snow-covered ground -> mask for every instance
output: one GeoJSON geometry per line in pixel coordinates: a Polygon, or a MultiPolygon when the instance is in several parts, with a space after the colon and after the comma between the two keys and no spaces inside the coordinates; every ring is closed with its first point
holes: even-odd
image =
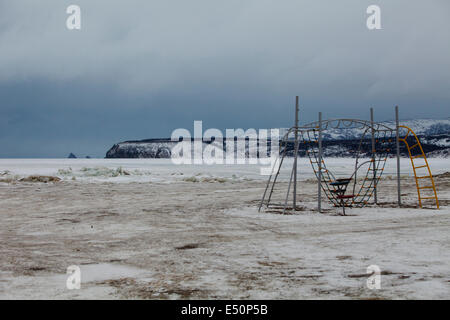
{"type": "MultiPolygon", "coordinates": [[[[0,298],[51,299],[102,298],[141,298],[148,299],[193,298],[292,299],[331,298],[348,299],[375,298],[379,299],[450,298],[450,177],[447,159],[429,159],[438,189],[442,210],[418,209],[416,191],[409,160],[402,159],[403,208],[396,208],[395,159],[389,160],[379,188],[380,205],[348,210],[349,217],[335,215],[339,210],[324,203],[325,213],[316,214],[317,186],[307,159],[299,160],[299,181],[298,194],[303,210],[294,215],[283,215],[256,211],[267,177],[260,175],[260,165],[177,166],[165,159],[19,159],[0,159],[0,298]],[[81,269],[81,290],[68,290],[66,268],[77,264],[81,269]],[[367,289],[367,269],[372,264],[381,268],[381,290],[367,289]],[[19,181],[30,174],[61,177],[60,182],[44,183],[19,181]]],[[[353,172],[354,162],[350,159],[326,159],[328,168],[337,176],[347,176],[353,172]]],[[[282,198],[292,163],[289,158],[274,196],[282,198]]]]}
{"type": "MultiPolygon", "coordinates": [[[[66,181],[101,182],[121,183],[126,182],[165,182],[169,183],[195,176],[207,176],[237,180],[251,179],[256,180],[266,180],[267,176],[261,175],[261,168],[267,168],[267,165],[251,165],[247,164],[233,165],[175,165],[168,159],[0,159],[0,183],[5,179],[10,178],[15,180],[32,175],[41,175],[56,176],[66,181]]],[[[325,160],[328,168],[336,177],[341,176],[345,177],[352,174],[355,166],[355,160],[348,158],[328,158],[325,160]]],[[[450,171],[449,166],[450,160],[445,158],[433,158],[428,160],[433,174],[438,174],[450,171]]],[[[314,177],[309,160],[301,157],[298,161],[298,170],[299,180],[305,180],[314,177]]],[[[384,176],[396,176],[396,159],[388,159],[384,172],[384,176]]],[[[281,173],[281,179],[288,179],[293,163],[293,158],[287,158],[284,162],[281,173]]],[[[407,176],[413,175],[410,160],[401,158],[401,174],[407,176]]],[[[360,159],[361,163],[368,159],[360,159]]]]}

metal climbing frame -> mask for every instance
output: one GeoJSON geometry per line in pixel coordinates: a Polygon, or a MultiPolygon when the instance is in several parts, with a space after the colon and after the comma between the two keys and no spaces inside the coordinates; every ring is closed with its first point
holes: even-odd
{"type": "MultiPolygon", "coordinates": [[[[354,172],[351,176],[353,187],[351,188],[353,197],[346,198],[344,202],[346,206],[364,206],[375,193],[376,187],[384,170],[387,158],[390,151],[390,145],[394,140],[395,130],[379,123],[373,125],[367,121],[352,119],[336,119],[322,122],[322,130],[335,129],[355,128],[362,130],[362,135],[358,147],[355,151],[356,159],[354,172]],[[371,150],[371,154],[366,156],[371,160],[361,162],[364,144],[371,150]],[[358,180],[357,172],[365,165],[367,165],[367,169],[363,178],[358,180]],[[372,146],[372,136],[374,139],[372,146]]],[[[337,178],[328,170],[323,158],[321,161],[321,168],[319,168],[319,149],[317,146],[319,141],[318,134],[318,123],[313,123],[301,128],[301,137],[314,172],[318,180],[320,171],[322,179],[320,180],[322,189],[329,200],[336,206],[341,206],[343,201],[336,196],[336,188],[330,184],[337,178]]]]}
{"type": "MultiPolygon", "coordinates": [[[[281,156],[282,154],[281,160],[277,159],[274,163],[274,167],[272,169],[262,198],[259,207],[259,212],[265,203],[265,199],[267,192],[270,186],[270,191],[268,195],[268,198],[266,202],[266,208],[272,207],[279,208],[282,204],[271,204],[271,201],[275,185],[279,176],[282,165],[287,154],[287,149],[288,137],[290,133],[295,129],[291,127],[286,133],[281,141],[281,156]],[[273,174],[277,165],[277,170],[275,174],[273,174]],[[272,183],[272,177],[275,178],[272,183]]],[[[286,200],[283,207],[283,213],[285,213],[287,206],[287,202],[290,190],[290,186],[293,178],[293,174],[294,170],[291,171],[290,181],[286,197],[286,200]]]]}
{"type": "Polygon", "coordinates": [[[294,157],[298,157],[299,144],[304,145],[306,152],[319,185],[318,202],[318,208],[320,212],[320,194],[322,189],[330,202],[336,206],[362,207],[368,204],[370,199],[375,195],[375,203],[377,202],[376,193],[378,183],[383,173],[389,154],[395,146],[399,129],[406,130],[406,135],[398,140],[404,142],[408,151],[414,171],[420,207],[422,207],[422,200],[434,199],[439,209],[439,203],[433,177],[421,145],[418,138],[411,129],[403,126],[392,128],[385,124],[373,122],[373,110],[371,110],[371,121],[355,119],[337,119],[314,122],[301,127],[295,126],[289,129],[281,140],[281,161],[276,162],[276,171],[274,175],[270,175],[262,198],[259,207],[259,211],[265,204],[265,208],[282,209],[282,213],[292,210],[297,211],[295,195],[292,208],[288,207],[288,202],[292,184],[294,180],[294,190],[296,194],[296,160],[292,169],[284,203],[272,203],[272,197],[288,148],[288,142],[294,142],[294,157]],[[350,178],[353,185],[349,190],[353,192],[343,198],[332,183],[336,181],[336,177],[327,167],[322,157],[321,143],[322,141],[321,134],[327,130],[351,129],[361,130],[361,138],[357,147],[354,152],[356,158],[354,171],[350,178]],[[417,170],[421,168],[427,168],[428,174],[420,177],[417,170]],[[419,158],[424,159],[425,164],[417,167],[414,161],[419,158]],[[426,189],[431,190],[435,193],[431,196],[425,196],[421,193],[426,189]],[[419,183],[426,179],[430,179],[431,185],[424,186],[419,183]],[[408,144],[408,135],[416,140],[413,145],[408,144]],[[357,176],[365,165],[367,168],[361,178],[357,176]],[[420,154],[416,155],[411,151],[415,149],[420,150],[420,154]],[[292,135],[296,136],[294,141],[289,137],[292,135]],[[361,160],[367,157],[371,160],[361,160]]]}

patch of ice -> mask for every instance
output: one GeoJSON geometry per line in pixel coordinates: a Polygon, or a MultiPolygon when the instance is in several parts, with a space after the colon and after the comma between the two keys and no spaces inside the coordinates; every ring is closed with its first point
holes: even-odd
{"type": "Polygon", "coordinates": [[[135,277],[143,274],[147,272],[148,274],[148,271],[136,268],[131,266],[114,264],[106,263],[99,263],[101,264],[80,265],[81,275],[81,283],[101,281],[118,279],[122,278],[135,277]]]}

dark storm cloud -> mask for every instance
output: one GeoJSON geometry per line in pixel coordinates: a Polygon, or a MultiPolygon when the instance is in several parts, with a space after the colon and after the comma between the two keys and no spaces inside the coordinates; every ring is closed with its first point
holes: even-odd
{"type": "Polygon", "coordinates": [[[404,117],[449,117],[450,96],[450,43],[448,39],[450,5],[447,0],[421,1],[363,1],[359,0],[325,1],[290,1],[245,0],[225,1],[200,0],[182,1],[19,1],[0,1],[0,156],[66,156],[69,152],[102,156],[111,144],[120,140],[170,136],[172,130],[179,127],[192,128],[192,120],[203,120],[206,127],[274,127],[291,125],[294,95],[301,95],[303,121],[312,120],[321,109],[327,117],[347,116],[366,117],[368,106],[375,106],[377,119],[392,119],[392,106],[399,104],[404,117]],[[80,5],[82,12],[82,30],[70,31],[65,28],[66,7],[71,4],[80,5]],[[366,27],[366,9],[371,3],[381,6],[382,30],[369,31],[366,27]]]}

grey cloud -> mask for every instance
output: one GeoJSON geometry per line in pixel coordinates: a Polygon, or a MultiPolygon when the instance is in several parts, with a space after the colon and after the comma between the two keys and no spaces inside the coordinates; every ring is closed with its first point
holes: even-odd
{"type": "Polygon", "coordinates": [[[314,119],[319,108],[328,116],[367,116],[368,106],[376,106],[377,118],[392,118],[392,105],[399,104],[407,117],[447,117],[450,98],[450,45],[448,39],[450,3],[444,0],[424,1],[375,1],[382,8],[382,30],[367,31],[365,10],[373,1],[347,0],[337,1],[249,0],[213,1],[209,0],[169,1],[31,1],[0,1],[0,84],[3,100],[0,108],[1,144],[15,144],[14,148],[2,148],[0,156],[62,156],[80,146],[78,135],[91,154],[102,155],[114,140],[167,136],[177,127],[191,127],[194,119],[205,120],[208,127],[270,127],[291,125],[293,96],[300,94],[303,108],[302,118],[306,121],[314,119]],[[68,31],[65,27],[65,7],[74,3],[80,5],[82,12],[82,31],[68,31]],[[42,143],[50,145],[44,152],[34,146],[42,143]],[[70,130],[63,124],[70,123],[70,130]]]}

